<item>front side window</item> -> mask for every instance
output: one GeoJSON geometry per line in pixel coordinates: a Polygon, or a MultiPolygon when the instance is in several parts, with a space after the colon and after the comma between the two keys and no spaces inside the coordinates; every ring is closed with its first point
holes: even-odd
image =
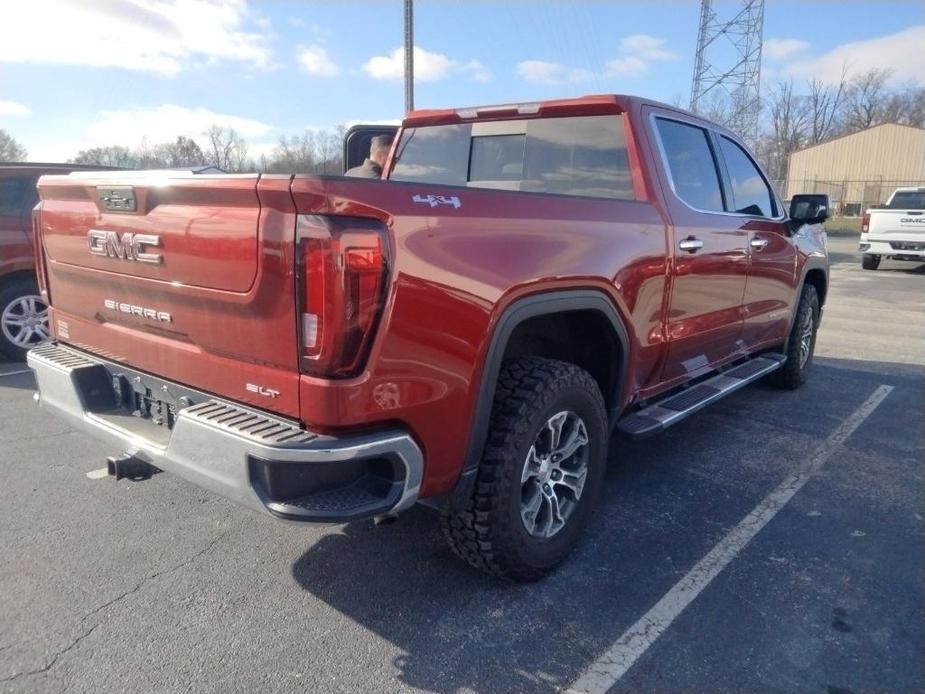
{"type": "Polygon", "coordinates": [[[515,190],[555,194],[635,200],[621,116],[585,116],[408,128],[403,134],[390,180],[515,190]]]}
{"type": "Polygon", "coordinates": [[[437,183],[451,185],[464,185],[467,177],[471,125],[448,125],[409,129],[404,132],[398,150],[398,159],[390,176],[390,180],[437,183]]]}
{"type": "Polygon", "coordinates": [[[724,136],[720,136],[719,141],[730,179],[732,198],[730,202],[730,210],[738,213],[757,216],[772,217],[776,216],[776,208],[771,191],[754,162],[738,144],[724,136]]]}
{"type": "Polygon", "coordinates": [[[672,120],[657,118],[656,122],[659,136],[667,160],[667,164],[676,195],[690,206],[699,210],[721,212],[725,210],[718,172],[707,133],[703,128],[672,120]]]}

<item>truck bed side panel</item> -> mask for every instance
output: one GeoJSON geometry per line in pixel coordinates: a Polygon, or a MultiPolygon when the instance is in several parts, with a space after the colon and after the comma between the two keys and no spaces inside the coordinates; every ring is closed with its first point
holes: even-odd
{"type": "Polygon", "coordinates": [[[650,203],[348,179],[319,180],[295,178],[292,189],[298,210],[317,209],[324,199],[324,212],[379,218],[387,223],[395,252],[390,298],[370,359],[368,374],[345,383],[302,377],[302,410],[305,420],[320,428],[348,427],[375,422],[402,422],[424,443],[427,468],[422,496],[438,494],[451,489],[460,470],[474,413],[478,383],[494,325],[504,308],[520,296],[565,288],[594,288],[611,297],[624,319],[632,342],[630,372],[635,379],[654,377],[662,346],[662,302],[666,279],[666,232],[663,220],[650,203]],[[421,203],[429,195],[456,198],[458,205],[421,203]]]}

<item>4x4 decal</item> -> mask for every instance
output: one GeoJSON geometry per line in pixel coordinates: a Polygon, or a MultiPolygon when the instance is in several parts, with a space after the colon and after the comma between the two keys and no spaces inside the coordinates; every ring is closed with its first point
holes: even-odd
{"type": "Polygon", "coordinates": [[[456,196],[430,195],[424,196],[420,194],[413,195],[412,201],[416,203],[422,203],[429,204],[432,209],[440,205],[450,205],[457,209],[461,207],[461,200],[456,196]]]}

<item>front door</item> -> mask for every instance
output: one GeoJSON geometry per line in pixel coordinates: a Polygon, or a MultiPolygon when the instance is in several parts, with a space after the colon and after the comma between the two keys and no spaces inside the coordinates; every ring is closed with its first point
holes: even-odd
{"type": "Polygon", "coordinates": [[[743,303],[743,328],[741,340],[749,351],[784,342],[787,334],[795,292],[796,250],[790,238],[790,231],[780,204],[760,169],[743,146],[724,134],[716,134],[716,140],[727,174],[727,204],[733,213],[739,215],[739,229],[748,235],[749,268],[743,303]]]}

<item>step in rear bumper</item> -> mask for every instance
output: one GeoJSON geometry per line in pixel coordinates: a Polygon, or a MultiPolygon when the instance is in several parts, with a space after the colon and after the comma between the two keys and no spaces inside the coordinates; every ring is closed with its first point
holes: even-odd
{"type": "Polygon", "coordinates": [[[193,404],[178,410],[172,429],[165,429],[117,407],[113,380],[130,369],[59,344],[48,344],[29,351],[26,362],[35,372],[41,406],[66,420],[73,427],[113,445],[115,454],[127,450],[138,458],[247,507],[285,519],[312,522],[342,522],[405,510],[417,501],[423,473],[422,452],[407,432],[389,431],[345,437],[322,436],[300,428],[296,423],[181,387],[193,404]]]}

